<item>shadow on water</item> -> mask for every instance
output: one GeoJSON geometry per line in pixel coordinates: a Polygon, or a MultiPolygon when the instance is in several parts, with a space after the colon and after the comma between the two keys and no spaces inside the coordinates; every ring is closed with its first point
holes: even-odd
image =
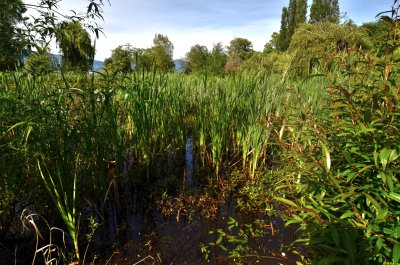
{"type": "MultiPolygon", "coordinates": [[[[265,216],[265,213],[246,214],[239,212],[236,208],[233,194],[222,196],[216,191],[202,187],[204,182],[200,175],[204,173],[193,142],[190,137],[185,143],[185,148],[179,154],[169,151],[165,160],[157,161],[153,179],[149,179],[145,185],[133,182],[131,177],[134,173],[133,155],[128,153],[122,173],[122,184],[114,187],[110,186],[110,193],[103,209],[99,210],[90,203],[81,214],[81,248],[86,248],[88,241],[86,237],[90,232],[88,227],[83,227],[89,217],[94,217],[96,222],[100,224],[93,234],[86,257],[86,264],[161,264],[165,265],[178,264],[233,264],[233,259],[227,259],[228,254],[219,248],[212,249],[208,261],[206,261],[200,247],[216,241],[216,233],[210,236],[210,231],[224,230],[228,233],[236,233],[247,224],[251,224],[260,219],[265,225],[265,234],[261,237],[248,241],[248,246],[255,251],[243,264],[295,264],[294,259],[285,248],[296,239],[295,230],[285,228],[282,220],[276,217],[265,216]],[[175,202],[167,207],[159,202],[161,193],[165,190],[169,191],[168,198],[175,202]],[[236,229],[228,231],[229,218],[233,218],[240,224],[236,229]],[[194,194],[199,191],[203,194],[197,198],[194,194]]],[[[20,226],[14,230],[26,233],[8,236],[12,242],[0,243],[0,264],[31,264],[35,246],[33,230],[24,230],[20,226]]],[[[63,227],[63,223],[50,210],[48,215],[44,216],[44,220],[48,220],[57,227],[63,227]]],[[[38,230],[45,232],[48,228],[42,227],[38,230]]],[[[44,240],[39,246],[49,243],[44,240]]],[[[66,239],[67,246],[73,244],[66,239]]],[[[232,244],[225,246],[233,250],[232,244]]],[[[70,250],[67,255],[73,256],[70,250]]],[[[59,242],[63,242],[63,238],[59,238],[59,242]]],[[[41,262],[38,257],[36,264],[41,262]]],[[[16,219],[15,224],[20,223],[16,219]]]]}
{"type": "MultiPolygon", "coordinates": [[[[269,225],[265,235],[261,238],[249,243],[260,257],[252,260],[258,264],[294,264],[293,260],[284,247],[290,244],[295,238],[295,231],[285,228],[282,220],[276,217],[270,217],[260,214],[246,215],[237,211],[231,197],[218,205],[216,216],[210,217],[204,216],[198,210],[189,215],[181,214],[179,209],[174,209],[174,215],[165,216],[160,209],[153,204],[148,204],[149,198],[143,199],[140,189],[127,185],[128,188],[122,188],[121,196],[123,213],[120,217],[113,201],[111,199],[108,204],[107,215],[104,226],[96,233],[92,248],[93,253],[98,253],[107,258],[110,264],[232,264],[227,258],[227,254],[217,249],[211,255],[208,262],[204,259],[204,255],[201,251],[201,246],[210,242],[210,232],[219,229],[227,229],[228,220],[232,217],[240,224],[249,224],[258,219],[269,225]]],[[[188,190],[196,185],[195,167],[196,164],[192,139],[186,140],[185,151],[185,161],[181,169],[185,178],[183,182],[188,190]]],[[[172,154],[167,161],[168,166],[172,165],[172,154]]],[[[253,264],[249,258],[250,262],[245,264],[253,264]]],[[[161,170],[157,170],[159,175],[161,170]]]]}

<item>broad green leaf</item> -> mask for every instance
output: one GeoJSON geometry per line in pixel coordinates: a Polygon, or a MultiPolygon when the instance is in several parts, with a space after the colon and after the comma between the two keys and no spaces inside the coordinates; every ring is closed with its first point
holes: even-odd
{"type": "Polygon", "coordinates": [[[399,263],[400,257],[400,243],[395,243],[393,249],[393,264],[396,265],[399,263]]]}
{"type": "Polygon", "coordinates": [[[381,150],[379,155],[380,161],[383,167],[383,169],[387,169],[386,168],[388,164],[389,163],[395,161],[399,156],[399,155],[396,151],[396,150],[384,148],[384,149],[381,150]]]}
{"type": "Polygon", "coordinates": [[[376,242],[376,246],[378,251],[382,248],[383,243],[383,239],[380,237],[379,236],[376,242]]]}
{"type": "Polygon", "coordinates": [[[354,215],[354,212],[350,211],[347,211],[347,212],[341,215],[340,219],[345,219],[350,217],[354,215]]]}
{"type": "Polygon", "coordinates": [[[391,193],[386,194],[386,196],[400,203],[400,194],[393,192],[389,192],[391,193]]]}

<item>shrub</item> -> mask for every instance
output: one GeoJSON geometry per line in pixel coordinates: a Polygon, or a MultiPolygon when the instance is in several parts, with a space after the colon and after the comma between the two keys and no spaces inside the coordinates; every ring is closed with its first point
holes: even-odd
{"type": "Polygon", "coordinates": [[[289,50],[291,57],[288,68],[288,75],[291,77],[304,77],[312,72],[316,68],[320,68],[319,60],[328,54],[334,54],[337,50],[337,44],[339,40],[347,43],[350,49],[357,49],[365,50],[370,48],[371,44],[366,33],[355,25],[351,24],[337,24],[326,22],[320,22],[318,23],[310,23],[302,24],[295,32],[292,38],[289,50]]]}

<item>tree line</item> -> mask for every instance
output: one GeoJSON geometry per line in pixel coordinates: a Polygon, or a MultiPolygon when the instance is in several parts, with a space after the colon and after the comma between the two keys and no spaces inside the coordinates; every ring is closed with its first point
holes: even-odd
{"type": "MultiPolygon", "coordinates": [[[[353,47],[368,49],[382,47],[382,36],[390,30],[390,24],[383,21],[367,23],[359,27],[350,21],[340,24],[339,0],[314,0],[310,8],[309,18],[307,21],[307,0],[290,0],[288,6],[282,8],[280,31],[273,33],[270,40],[266,44],[262,53],[253,50],[253,46],[250,40],[238,37],[233,39],[226,48],[219,41],[209,50],[206,46],[199,44],[193,45],[181,62],[185,71],[189,73],[206,73],[214,75],[221,75],[228,74],[244,69],[265,68],[274,69],[269,71],[282,73],[288,69],[298,75],[304,75],[316,66],[315,61],[321,54],[321,50],[332,50],[336,48],[335,43],[340,40],[353,47]]],[[[24,4],[22,0],[0,0],[0,17],[2,22],[0,26],[0,71],[13,70],[23,65],[26,70],[34,74],[39,74],[51,71],[57,66],[49,54],[49,46],[50,40],[55,38],[59,47],[62,58],[61,67],[66,70],[74,70],[87,71],[91,69],[95,53],[95,46],[88,31],[94,32],[97,37],[101,30],[96,23],[96,19],[102,18],[102,1],[89,0],[89,5],[87,11],[84,15],[56,16],[58,11],[57,0],[40,0],[39,5],[32,5],[24,4]],[[25,13],[30,7],[39,10],[40,18],[36,18],[33,22],[27,18],[25,13]]],[[[173,54],[174,46],[167,36],[162,34],[155,34],[152,47],[148,48],[140,48],[134,47],[130,44],[121,45],[113,49],[110,57],[105,59],[105,66],[103,70],[111,73],[155,70],[164,72],[174,70],[173,54]]]]}

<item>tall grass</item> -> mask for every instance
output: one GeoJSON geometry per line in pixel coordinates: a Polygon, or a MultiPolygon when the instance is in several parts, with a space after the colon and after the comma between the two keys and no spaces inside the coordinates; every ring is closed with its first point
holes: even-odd
{"type": "MultiPolygon", "coordinates": [[[[42,76],[32,76],[21,73],[0,74],[0,142],[1,183],[2,187],[0,210],[5,212],[10,206],[34,197],[37,190],[43,190],[36,161],[40,160],[50,176],[63,176],[62,183],[64,190],[71,190],[73,183],[78,183],[76,209],[77,213],[85,198],[102,207],[110,183],[129,181],[144,181],[149,187],[157,174],[157,160],[167,157],[171,150],[184,150],[187,139],[191,138],[204,167],[212,168],[214,173],[208,180],[218,182],[229,179],[229,172],[234,168],[241,170],[251,181],[264,176],[262,172],[277,159],[269,141],[270,133],[259,123],[271,115],[284,118],[288,115],[301,115],[301,113],[290,113],[284,105],[308,106],[306,111],[319,112],[318,100],[323,97],[324,79],[312,79],[302,83],[283,82],[280,78],[258,73],[243,73],[227,77],[189,76],[174,73],[168,74],[144,73],[127,75],[77,74],[73,73],[67,74],[54,73],[42,76]],[[133,175],[122,177],[127,158],[135,168],[133,175]],[[24,190],[20,195],[16,187],[22,182],[29,183],[22,186],[24,190]],[[81,161],[76,169],[73,162],[78,155],[81,161]],[[110,175],[110,165],[116,168],[110,175]]],[[[49,188],[49,182],[43,182],[54,196],[54,189],[49,188]]],[[[59,209],[61,216],[66,215],[59,209]]]]}

